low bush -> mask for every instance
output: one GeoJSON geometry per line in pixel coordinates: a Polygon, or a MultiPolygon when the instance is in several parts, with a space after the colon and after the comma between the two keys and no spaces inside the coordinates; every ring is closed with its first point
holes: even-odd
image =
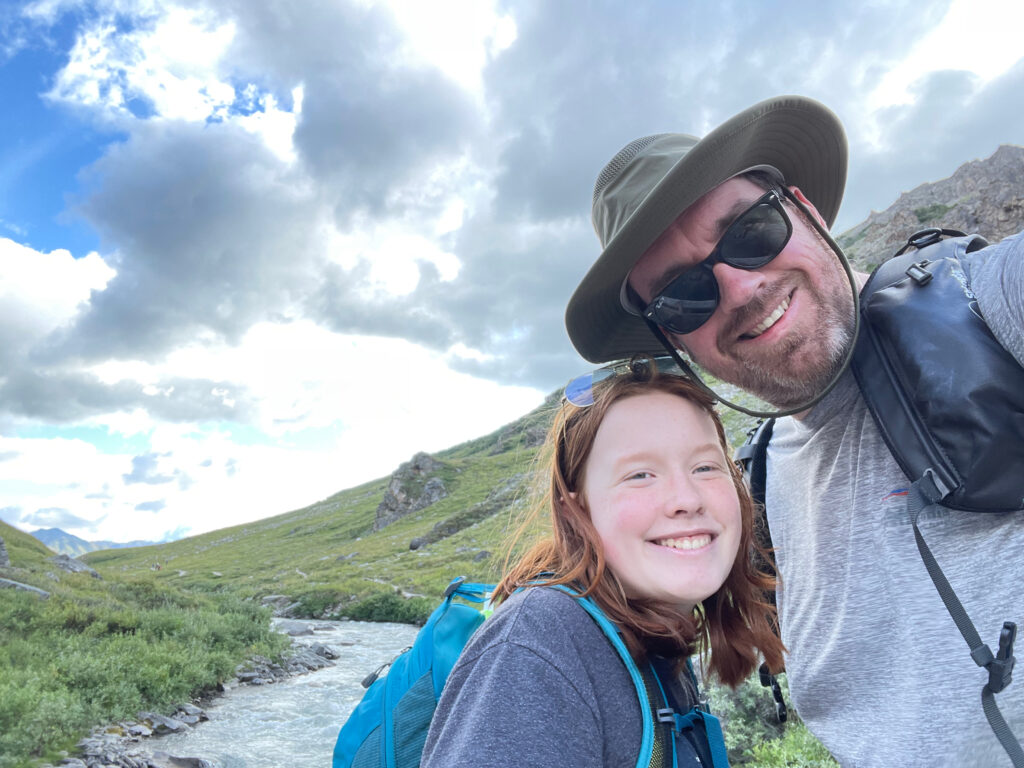
{"type": "Polygon", "coordinates": [[[436,600],[418,597],[405,598],[393,593],[378,593],[344,609],[348,619],[367,621],[407,623],[423,625],[436,605],[436,600]]]}
{"type": "Polygon", "coordinates": [[[139,710],[167,712],[233,676],[236,665],[251,655],[280,656],[289,640],[271,631],[267,610],[229,596],[185,595],[172,588],[141,583],[121,583],[84,596],[57,586],[45,602],[27,593],[10,590],[0,592],[0,768],[24,768],[76,743],[93,725],[136,716],[139,710]]]}

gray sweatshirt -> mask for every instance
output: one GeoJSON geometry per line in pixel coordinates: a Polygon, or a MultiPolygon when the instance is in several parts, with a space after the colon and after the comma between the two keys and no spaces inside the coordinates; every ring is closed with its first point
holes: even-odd
{"type": "MultiPolygon", "coordinates": [[[[634,768],[641,740],[641,717],[636,690],[623,663],[605,635],[574,598],[554,589],[534,588],[516,594],[500,606],[469,641],[448,680],[433,719],[423,753],[422,768],[596,768],[634,768]]],[[[698,766],[692,745],[683,736],[677,739],[680,766],[698,766]]],[[[690,708],[696,699],[693,690],[685,691],[679,681],[671,681],[672,691],[680,707],[690,708]]]]}

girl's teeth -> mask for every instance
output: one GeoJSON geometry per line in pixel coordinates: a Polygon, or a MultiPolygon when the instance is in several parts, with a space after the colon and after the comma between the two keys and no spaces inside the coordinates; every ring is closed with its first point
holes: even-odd
{"type": "Polygon", "coordinates": [[[707,534],[676,539],[666,539],[659,542],[660,545],[672,548],[687,550],[698,549],[708,545],[711,540],[711,536],[707,534]]]}
{"type": "Polygon", "coordinates": [[[755,337],[760,335],[773,325],[785,312],[789,305],[789,298],[787,297],[776,309],[750,332],[750,335],[755,337]]]}

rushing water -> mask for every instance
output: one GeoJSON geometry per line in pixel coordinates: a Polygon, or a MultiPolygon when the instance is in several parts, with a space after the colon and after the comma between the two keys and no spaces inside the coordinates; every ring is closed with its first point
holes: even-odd
{"type": "Polygon", "coordinates": [[[146,748],[179,756],[201,757],[214,762],[221,768],[329,768],[334,744],[341,724],[363,695],[362,680],[381,664],[391,660],[412,642],[418,628],[410,625],[357,622],[335,622],[309,621],[311,627],[331,626],[329,630],[317,629],[313,635],[296,638],[297,642],[309,645],[315,642],[336,646],[341,654],[331,667],[265,686],[237,686],[205,707],[210,721],[201,723],[184,734],[150,739],[146,748]]]}

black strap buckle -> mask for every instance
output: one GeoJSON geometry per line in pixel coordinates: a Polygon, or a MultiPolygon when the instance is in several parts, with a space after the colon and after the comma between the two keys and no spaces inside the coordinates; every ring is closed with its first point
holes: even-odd
{"type": "Polygon", "coordinates": [[[758,670],[760,682],[763,687],[768,687],[771,689],[776,709],[777,718],[780,723],[785,723],[788,718],[788,710],[777,677],[769,671],[767,664],[763,663],[758,670]]]}
{"type": "Polygon", "coordinates": [[[666,723],[675,724],[675,712],[670,706],[656,709],[655,714],[656,718],[659,723],[666,723]]]}
{"type": "Polygon", "coordinates": [[[927,260],[923,260],[913,264],[905,270],[905,273],[919,285],[923,286],[929,283],[934,275],[925,268],[931,263],[927,260]]]}
{"type": "Polygon", "coordinates": [[[971,655],[977,664],[989,671],[989,678],[987,686],[993,693],[999,693],[1012,682],[1012,673],[1015,663],[1015,657],[1013,653],[1017,629],[1016,624],[1012,622],[1004,622],[1000,636],[999,649],[995,657],[987,644],[981,646],[972,650],[971,655]]]}

